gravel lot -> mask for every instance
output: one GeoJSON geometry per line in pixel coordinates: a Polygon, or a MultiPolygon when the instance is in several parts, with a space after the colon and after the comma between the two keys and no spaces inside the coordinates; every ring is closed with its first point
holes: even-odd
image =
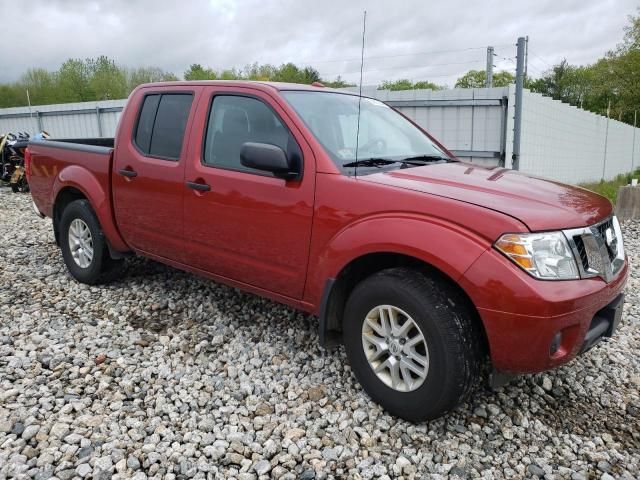
{"type": "Polygon", "coordinates": [[[30,197],[0,190],[0,478],[201,478],[442,478],[447,476],[465,478],[640,478],[640,275],[640,223],[625,225],[626,249],[634,262],[622,326],[616,337],[556,372],[523,378],[495,392],[483,389],[469,402],[441,420],[415,425],[391,417],[367,399],[352,376],[342,349],[328,353],[317,347],[317,320],[277,304],[141,259],[132,260],[122,281],[100,288],[78,284],[68,276],[53,238],[50,221],[37,218],[30,210],[30,197]]]}

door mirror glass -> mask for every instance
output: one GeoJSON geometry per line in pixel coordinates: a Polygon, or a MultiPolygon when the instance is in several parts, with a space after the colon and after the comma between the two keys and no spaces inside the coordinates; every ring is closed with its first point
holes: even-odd
{"type": "Polygon", "coordinates": [[[291,170],[287,156],[282,148],[271,144],[252,142],[246,142],[241,146],[240,153],[241,164],[248,168],[270,172],[279,177],[286,178],[292,178],[297,176],[297,172],[291,170]]]}

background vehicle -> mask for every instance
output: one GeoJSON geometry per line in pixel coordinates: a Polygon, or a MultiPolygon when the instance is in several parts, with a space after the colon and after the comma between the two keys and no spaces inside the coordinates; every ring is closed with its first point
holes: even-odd
{"type": "MultiPolygon", "coordinates": [[[[4,135],[0,135],[0,181],[9,185],[14,193],[21,192],[29,192],[29,187],[26,176],[24,163],[25,151],[30,139],[29,133],[21,132],[17,134],[8,133],[4,135]]],[[[49,138],[48,132],[42,132],[34,137],[38,138],[49,138]]]]}
{"type": "Polygon", "coordinates": [[[539,371],[560,366],[614,332],[620,319],[627,268],[620,227],[607,200],[585,190],[526,176],[506,169],[487,169],[456,161],[445,148],[404,117],[378,101],[313,86],[243,82],[180,82],[141,86],[133,92],[122,115],[115,139],[36,141],[29,145],[26,165],[36,213],[51,217],[56,238],[70,273],[81,282],[93,284],[115,278],[127,254],[142,255],[287,304],[320,316],[320,343],[330,345],[343,341],[355,375],[369,395],[392,413],[411,420],[434,418],[454,407],[470,391],[487,359],[496,371],[509,374],[539,371]]]}

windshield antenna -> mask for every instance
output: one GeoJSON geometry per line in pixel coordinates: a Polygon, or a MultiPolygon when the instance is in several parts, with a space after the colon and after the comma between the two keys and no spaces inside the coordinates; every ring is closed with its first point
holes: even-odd
{"type": "Polygon", "coordinates": [[[364,11],[363,20],[362,45],[361,56],[360,77],[359,88],[358,111],[357,124],[356,143],[355,160],[355,164],[354,177],[357,177],[357,165],[358,159],[359,139],[360,117],[361,108],[362,92],[363,67],[364,59],[365,38],[366,28],[366,10],[364,11]]]}

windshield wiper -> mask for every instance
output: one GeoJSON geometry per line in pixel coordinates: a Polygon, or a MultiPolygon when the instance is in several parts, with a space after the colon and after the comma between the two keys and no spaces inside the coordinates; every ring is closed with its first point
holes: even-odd
{"type": "Polygon", "coordinates": [[[408,163],[416,165],[422,165],[428,163],[440,161],[448,161],[451,159],[445,156],[437,155],[430,155],[424,154],[426,155],[420,155],[409,157],[404,158],[398,161],[404,163],[408,163]]]}
{"type": "Polygon", "coordinates": [[[404,165],[419,166],[438,161],[447,161],[451,160],[447,157],[436,155],[418,155],[416,156],[408,157],[401,159],[391,160],[393,159],[377,158],[369,158],[347,163],[342,165],[344,167],[357,167],[361,166],[382,168],[382,166],[398,163],[402,163],[404,165]]]}
{"type": "Polygon", "coordinates": [[[393,164],[398,162],[398,160],[393,160],[381,158],[369,158],[360,160],[343,164],[342,166],[347,168],[352,167],[364,166],[371,167],[376,167],[380,168],[385,165],[393,164]]]}

